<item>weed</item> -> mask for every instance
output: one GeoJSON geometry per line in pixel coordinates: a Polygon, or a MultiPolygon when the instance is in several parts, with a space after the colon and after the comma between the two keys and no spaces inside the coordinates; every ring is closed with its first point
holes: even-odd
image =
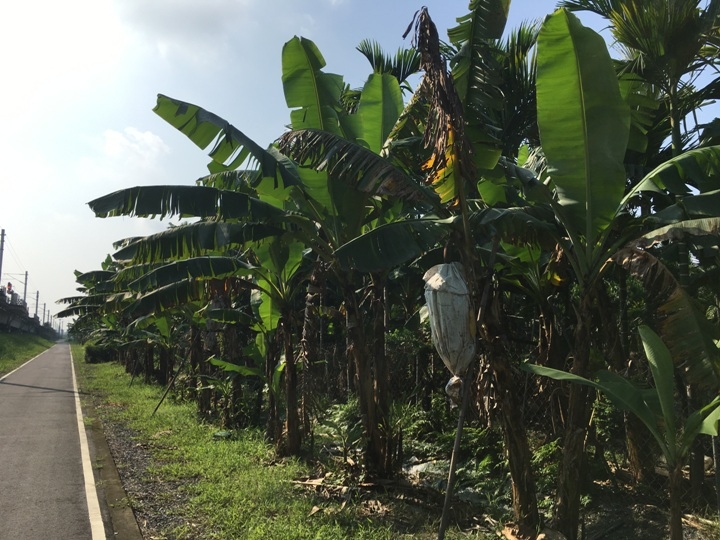
{"type": "MultiPolygon", "coordinates": [[[[154,416],[150,415],[163,389],[137,382],[130,386],[121,366],[106,363],[90,364],[82,362],[82,349],[73,349],[81,389],[94,395],[97,413],[105,422],[120,423],[138,435],[130,446],[141,445],[152,453],[152,462],[144,473],[155,491],[153,497],[128,492],[128,502],[137,515],[159,513],[173,518],[164,530],[153,531],[154,536],[188,540],[233,539],[311,539],[332,540],[350,538],[362,540],[429,539],[437,537],[437,516],[401,500],[390,502],[379,500],[381,495],[350,489],[348,497],[332,498],[298,486],[295,481],[309,476],[308,467],[295,460],[276,460],[272,447],[265,442],[261,432],[255,429],[234,430],[231,437],[213,437],[219,427],[198,422],[194,406],[177,400],[166,400],[154,416]]],[[[316,427],[326,442],[334,442],[346,461],[360,451],[360,420],[356,401],[328,409],[316,427]]],[[[425,421],[402,409],[393,414],[395,428],[425,421]]],[[[463,474],[473,482],[492,469],[481,464],[472,466],[463,474]]],[[[467,538],[466,533],[450,530],[447,539],[467,538]]],[[[485,436],[479,432],[469,437],[470,444],[477,444],[485,436]]]]}
{"type": "Polygon", "coordinates": [[[8,373],[12,371],[28,360],[36,356],[53,345],[52,342],[34,335],[16,333],[10,334],[0,333],[0,376],[8,373]]]}

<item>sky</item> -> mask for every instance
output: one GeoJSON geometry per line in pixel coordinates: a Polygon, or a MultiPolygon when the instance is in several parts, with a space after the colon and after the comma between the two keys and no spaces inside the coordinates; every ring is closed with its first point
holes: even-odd
{"type": "MultiPolygon", "coordinates": [[[[0,8],[0,99],[4,106],[0,118],[0,227],[6,232],[1,280],[26,297],[29,311],[44,321],[63,309],[55,300],[78,295],[74,272],[100,269],[102,261],[114,251],[112,242],[165,230],[172,221],[122,217],[97,219],[86,202],[117,190],[138,185],[173,184],[190,185],[207,173],[207,155],[151,111],[159,93],[198,105],[229,121],[264,147],[281,135],[290,119],[281,84],[281,49],[295,34],[315,41],[327,62],[325,71],[341,74],[352,87],[361,87],[371,71],[366,59],[354,49],[364,38],[378,41],[389,54],[410,45],[410,38],[401,38],[414,13],[425,4],[443,40],[458,18],[468,13],[468,0],[63,0],[36,0],[32,2],[4,2],[0,8]]],[[[540,19],[554,10],[556,0],[512,0],[508,29],[523,21],[540,19]]]]}

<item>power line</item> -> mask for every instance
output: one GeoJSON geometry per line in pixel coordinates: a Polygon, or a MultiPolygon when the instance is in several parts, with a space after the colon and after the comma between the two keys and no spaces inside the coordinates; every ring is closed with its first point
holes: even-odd
{"type": "Polygon", "coordinates": [[[8,248],[9,248],[11,256],[12,256],[15,262],[19,267],[25,271],[27,270],[20,260],[19,256],[12,243],[6,236],[5,243],[8,248]]]}
{"type": "MultiPolygon", "coordinates": [[[[29,312],[32,311],[33,315],[37,312],[39,316],[41,302],[36,298],[39,294],[39,289],[30,277],[31,273],[26,268],[22,262],[18,253],[9,239],[7,235],[3,234],[3,248],[7,247],[10,255],[16,266],[24,270],[20,273],[12,272],[2,272],[2,282],[15,282],[15,291],[19,291],[22,288],[24,299],[29,312]],[[30,310],[31,301],[34,305],[36,309],[30,310]]],[[[49,314],[51,310],[47,309],[43,305],[43,310],[49,314]]]]}

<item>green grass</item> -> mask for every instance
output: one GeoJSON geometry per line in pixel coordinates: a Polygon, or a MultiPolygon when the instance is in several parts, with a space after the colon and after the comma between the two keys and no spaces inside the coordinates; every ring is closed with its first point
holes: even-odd
{"type": "Polygon", "coordinates": [[[53,345],[53,342],[32,334],[16,333],[0,333],[0,376],[4,375],[12,371],[29,359],[33,358],[53,345]]]}
{"type": "MultiPolygon", "coordinates": [[[[171,510],[181,516],[184,524],[162,534],[164,538],[178,540],[232,539],[293,540],[311,539],[328,540],[351,538],[360,540],[421,539],[436,538],[439,514],[396,500],[388,500],[381,494],[338,489],[334,496],[301,487],[292,482],[308,474],[304,465],[294,460],[276,460],[273,449],[267,445],[257,431],[241,431],[229,440],[212,438],[218,427],[197,422],[193,405],[169,399],[164,402],[155,416],[150,415],[161,397],[162,389],[136,381],[129,387],[129,376],[116,364],[85,364],[81,347],[72,346],[81,390],[93,394],[97,413],[114,422],[121,422],[139,434],[139,443],[150,446],[155,463],[149,474],[157,480],[179,483],[187,501],[181,508],[171,510]]],[[[448,539],[482,537],[453,530],[447,535],[448,539]]]]}

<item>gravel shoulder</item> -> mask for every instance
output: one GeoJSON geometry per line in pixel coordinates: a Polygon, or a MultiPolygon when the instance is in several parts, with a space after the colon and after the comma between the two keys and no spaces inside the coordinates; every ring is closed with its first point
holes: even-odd
{"type": "Polygon", "coordinates": [[[100,491],[106,502],[105,508],[114,533],[107,537],[126,540],[167,539],[166,532],[186,523],[181,510],[186,500],[178,482],[161,481],[152,471],[156,465],[150,449],[151,442],[143,441],[135,432],[116,420],[111,420],[103,410],[111,406],[87,402],[89,416],[93,421],[88,433],[93,440],[94,452],[100,491]]]}

